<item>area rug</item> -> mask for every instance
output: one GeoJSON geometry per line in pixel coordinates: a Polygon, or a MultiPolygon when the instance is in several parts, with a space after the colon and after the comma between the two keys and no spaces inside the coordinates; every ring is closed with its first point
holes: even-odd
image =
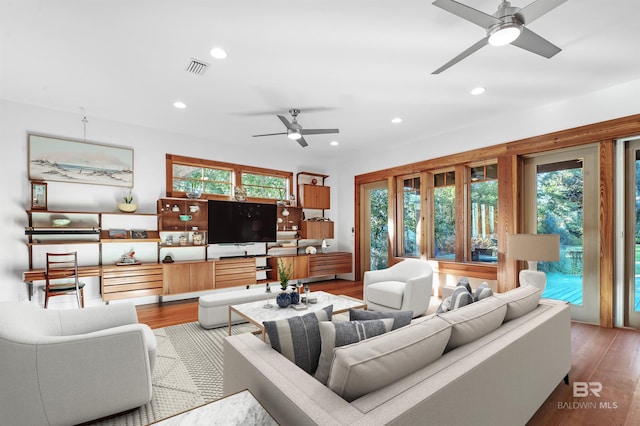
{"type": "MultiPolygon", "coordinates": [[[[153,394],[152,400],[146,405],[120,415],[107,418],[89,424],[104,426],[142,426],[223,397],[223,340],[228,334],[228,328],[224,327],[208,330],[201,328],[198,321],[154,330],[158,344],[156,364],[152,378],[153,394]]],[[[239,334],[256,330],[254,326],[245,323],[232,326],[232,334],[239,334]]]]}

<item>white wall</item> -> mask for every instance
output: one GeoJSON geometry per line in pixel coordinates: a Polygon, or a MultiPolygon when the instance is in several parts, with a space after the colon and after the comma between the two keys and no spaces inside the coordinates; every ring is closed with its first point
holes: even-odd
{"type": "MultiPolygon", "coordinates": [[[[25,211],[29,206],[30,188],[27,165],[27,133],[36,133],[79,140],[84,140],[82,117],[80,113],[74,114],[4,101],[0,101],[0,140],[3,146],[0,171],[0,179],[3,189],[3,201],[0,208],[0,233],[2,240],[0,247],[0,300],[27,301],[26,285],[21,281],[22,272],[28,268],[28,252],[24,230],[28,220],[25,211]]],[[[228,141],[215,141],[215,135],[206,140],[90,117],[85,138],[89,142],[134,148],[134,196],[141,212],[156,212],[156,199],[165,196],[165,157],[167,153],[295,172],[303,170],[332,175],[333,170],[316,163],[305,164],[304,152],[293,151],[285,156],[262,150],[258,147],[249,151],[239,151],[228,141]]],[[[90,211],[117,211],[116,205],[127,190],[119,187],[49,182],[48,187],[48,209],[90,211]]],[[[332,186],[332,206],[336,206],[339,191],[334,176],[326,183],[332,186]]],[[[37,298],[33,303],[42,303],[42,292],[36,292],[37,298]]],[[[334,219],[335,207],[326,213],[334,219]]],[[[97,295],[96,288],[89,292],[97,295]]],[[[97,287],[95,282],[86,285],[97,287]]]]}

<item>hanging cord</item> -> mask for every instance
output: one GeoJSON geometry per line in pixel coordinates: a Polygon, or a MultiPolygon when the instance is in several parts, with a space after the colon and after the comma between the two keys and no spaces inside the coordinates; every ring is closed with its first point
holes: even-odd
{"type": "Polygon", "coordinates": [[[83,138],[84,138],[84,142],[86,142],[86,129],[88,121],[86,117],[87,116],[84,116],[81,121],[83,122],[84,131],[83,138]]]}

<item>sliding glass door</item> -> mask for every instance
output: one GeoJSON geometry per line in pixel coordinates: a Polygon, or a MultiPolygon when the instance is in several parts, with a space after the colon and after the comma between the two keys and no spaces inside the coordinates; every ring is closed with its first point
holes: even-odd
{"type": "Polygon", "coordinates": [[[633,327],[640,328],[640,140],[626,141],[625,154],[625,225],[625,253],[625,286],[623,291],[624,295],[624,325],[633,327]]]}
{"type": "Polygon", "coordinates": [[[389,218],[388,192],[387,181],[383,181],[366,184],[361,186],[361,198],[362,206],[360,210],[361,214],[360,220],[361,226],[361,274],[368,270],[378,270],[387,268],[388,264],[389,250],[389,230],[388,226],[389,218]]]}

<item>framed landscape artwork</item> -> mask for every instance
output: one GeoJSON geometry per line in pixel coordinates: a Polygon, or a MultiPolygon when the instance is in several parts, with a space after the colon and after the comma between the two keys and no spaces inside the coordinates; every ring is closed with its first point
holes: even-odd
{"type": "Polygon", "coordinates": [[[28,134],[28,167],[29,179],[43,181],[56,181],[74,183],[95,184],[128,187],[133,187],[133,149],[123,148],[65,139],[28,134]]]}

